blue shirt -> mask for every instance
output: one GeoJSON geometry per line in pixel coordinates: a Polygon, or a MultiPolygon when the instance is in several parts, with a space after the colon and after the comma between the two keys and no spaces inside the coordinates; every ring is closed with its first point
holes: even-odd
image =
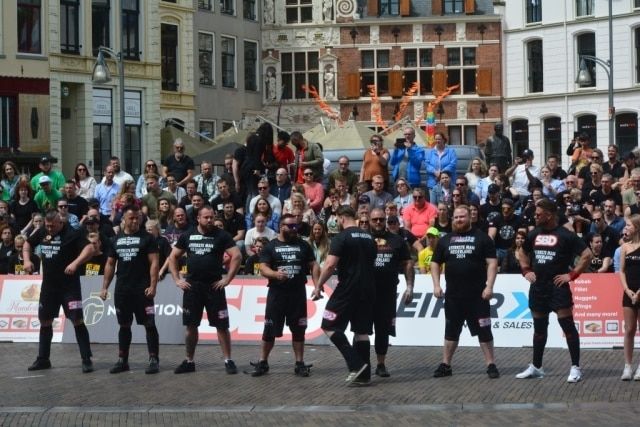
{"type": "Polygon", "coordinates": [[[96,186],[95,194],[95,198],[99,201],[100,205],[99,209],[101,214],[107,215],[111,214],[113,200],[118,193],[120,187],[114,181],[111,186],[106,185],[105,183],[101,183],[96,186]]]}
{"type": "Polygon", "coordinates": [[[456,151],[449,147],[445,147],[441,157],[438,153],[437,149],[435,148],[427,150],[424,161],[427,174],[427,181],[426,183],[428,188],[432,188],[437,184],[437,180],[435,174],[436,171],[445,171],[449,172],[452,182],[457,178],[456,174],[457,158],[456,151]]]}

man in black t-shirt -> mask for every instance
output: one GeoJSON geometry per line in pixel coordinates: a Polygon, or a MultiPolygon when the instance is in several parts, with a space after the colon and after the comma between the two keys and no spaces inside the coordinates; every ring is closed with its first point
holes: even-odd
{"type": "Polygon", "coordinates": [[[502,259],[506,256],[508,249],[512,247],[515,240],[515,235],[519,228],[526,227],[522,223],[522,218],[514,213],[514,202],[510,199],[503,199],[501,203],[502,215],[495,216],[493,220],[489,222],[488,235],[494,240],[497,253],[498,262],[501,266],[502,259]]]}
{"type": "Polygon", "coordinates": [[[108,289],[117,267],[117,275],[114,301],[118,322],[120,326],[118,337],[119,347],[119,358],[115,365],[111,368],[110,373],[114,374],[129,371],[128,357],[132,336],[131,327],[134,315],[138,324],[145,326],[147,343],[149,354],[149,364],[145,371],[146,374],[154,374],[159,372],[159,336],[155,322],[154,299],[158,280],[159,262],[158,247],[154,237],[145,230],[140,228],[140,210],[132,205],[124,208],[122,220],[122,230],[113,238],[105,267],[102,290],[100,295],[101,299],[106,300],[108,296],[108,289]]]}
{"type": "Polygon", "coordinates": [[[463,325],[465,320],[472,336],[478,336],[478,341],[486,362],[488,377],[494,379],[500,376],[494,361],[493,338],[491,327],[490,306],[497,269],[496,251],[493,241],[484,233],[476,228],[472,228],[469,209],[463,205],[455,209],[453,215],[453,232],[446,235],[439,240],[431,260],[430,268],[434,287],[434,294],[438,299],[445,295],[445,315],[446,321],[443,354],[443,361],[434,372],[434,377],[443,377],[452,375],[451,361],[458,344],[463,325]],[[441,267],[446,263],[445,278],[447,287],[445,293],[440,285],[441,267]]]}
{"type": "Polygon", "coordinates": [[[574,322],[572,313],[573,301],[569,284],[588,268],[592,255],[591,251],[579,236],[558,225],[556,204],[547,199],[542,199],[536,202],[536,228],[529,233],[522,248],[524,254],[519,259],[523,275],[531,284],[529,292],[529,305],[533,318],[534,331],[533,338],[533,361],[526,370],[516,375],[516,378],[540,378],[544,376],[542,361],[547,339],[547,332],[550,312],[555,311],[558,322],[564,332],[571,357],[572,364],[567,381],[571,383],[579,382],[582,378],[582,372],[579,365],[580,353],[579,335],[574,322]],[[579,259],[573,269],[570,268],[579,255],[579,259]]]}
{"type": "Polygon", "coordinates": [[[304,365],[304,351],[305,333],[307,325],[307,299],[306,292],[307,272],[311,272],[312,279],[315,285],[319,276],[320,270],[312,250],[308,243],[298,237],[297,233],[298,223],[295,217],[290,214],[286,214],[281,217],[278,237],[267,243],[260,256],[260,273],[269,280],[268,285],[269,289],[267,299],[261,349],[261,358],[254,366],[253,376],[261,376],[269,371],[268,357],[275,343],[275,337],[282,337],[285,320],[292,334],[292,345],[295,358],[294,372],[297,376],[308,377],[311,365],[304,365]]]}
{"type": "Polygon", "coordinates": [[[40,291],[38,316],[40,323],[39,350],[37,359],[28,369],[32,371],[51,368],[50,358],[50,350],[53,333],[53,319],[58,317],[59,309],[62,304],[65,315],[73,324],[82,359],[82,372],[87,373],[93,371],[92,356],[90,345],[89,333],[83,320],[82,299],[79,275],[80,266],[93,256],[93,248],[81,233],[72,229],[62,221],[57,211],[49,211],[45,216],[45,226],[30,236],[23,246],[24,270],[30,275],[34,270],[34,266],[31,261],[31,249],[39,245],[41,249],[41,258],[43,279],[40,291]]]}
{"type": "Polygon", "coordinates": [[[402,237],[387,230],[385,212],[381,209],[376,209],[371,210],[370,217],[371,230],[377,247],[377,254],[374,266],[375,276],[376,296],[374,308],[375,349],[377,357],[377,366],[375,372],[379,377],[389,377],[390,375],[386,368],[385,362],[389,344],[389,336],[395,336],[397,286],[399,282],[398,275],[399,270],[404,273],[406,284],[406,289],[402,299],[406,305],[413,300],[413,289],[415,274],[413,261],[410,254],[409,247],[402,237]]]}
{"type": "Polygon", "coordinates": [[[242,258],[240,251],[228,233],[214,226],[214,208],[205,206],[198,211],[198,224],[196,228],[181,235],[175,245],[169,258],[169,268],[176,285],[183,290],[183,323],[186,327],[185,343],[186,347],[186,359],[173,371],[177,374],[195,372],[194,354],[198,339],[198,330],[205,307],[210,326],[216,327],[218,339],[225,361],[225,369],[228,374],[237,374],[237,368],[231,357],[231,344],[229,328],[229,317],[225,289],[238,272],[242,258]],[[178,268],[179,259],[186,253],[186,277],[180,276],[178,268]],[[230,257],[228,273],[224,276],[223,259],[225,251],[230,257]]]}
{"type": "Polygon", "coordinates": [[[371,376],[369,336],[372,332],[375,295],[374,267],[377,250],[375,242],[369,233],[356,226],[356,212],[349,206],[340,206],[337,211],[337,221],[343,231],[332,238],[329,253],[312,296],[314,300],[321,298],[323,285],[337,268],[338,276],[338,284],[326,305],[321,326],[325,333],[342,354],[350,372],[346,379],[347,383],[355,385],[369,385],[371,376]],[[349,322],[355,339],[352,347],[344,333],[349,322]]]}

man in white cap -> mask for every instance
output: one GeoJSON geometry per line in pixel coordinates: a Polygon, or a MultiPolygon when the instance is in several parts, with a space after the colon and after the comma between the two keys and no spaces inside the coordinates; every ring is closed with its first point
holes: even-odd
{"type": "Polygon", "coordinates": [[[34,200],[40,210],[44,212],[50,209],[57,209],[57,201],[62,198],[62,194],[55,188],[53,188],[52,181],[50,177],[46,175],[41,175],[38,179],[38,190],[34,197],[34,200]]]}
{"type": "MultiPolygon", "coordinates": [[[[41,157],[39,164],[39,168],[41,172],[32,177],[30,184],[34,192],[38,192],[40,188],[40,184],[39,179],[43,176],[47,176],[51,181],[51,185],[53,189],[57,190],[62,189],[66,181],[64,175],[60,171],[52,170],[52,163],[56,161],[49,156],[45,155],[46,156],[41,157]]],[[[55,207],[55,204],[52,206],[55,207]]]]}

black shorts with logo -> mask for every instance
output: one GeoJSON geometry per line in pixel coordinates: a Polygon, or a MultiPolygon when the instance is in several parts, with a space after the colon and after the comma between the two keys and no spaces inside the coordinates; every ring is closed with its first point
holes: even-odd
{"type": "Polygon", "coordinates": [[[67,285],[57,288],[51,285],[43,284],[41,288],[39,303],[38,315],[40,322],[53,319],[58,317],[60,306],[62,306],[65,316],[73,322],[83,319],[82,301],[81,288],[79,283],[77,284],[67,285]]]}
{"type": "Polygon", "coordinates": [[[204,309],[206,309],[209,325],[221,329],[229,329],[229,317],[226,298],[226,294],[224,288],[219,290],[214,290],[211,283],[196,282],[190,280],[191,289],[185,290],[183,296],[183,325],[188,326],[199,326],[202,319],[204,309]]]}
{"type": "Polygon", "coordinates": [[[444,305],[446,322],[445,327],[445,337],[449,340],[455,341],[459,338],[464,322],[466,321],[471,336],[476,336],[483,327],[491,327],[490,304],[489,300],[485,300],[480,296],[468,298],[454,297],[445,297],[445,301],[444,305]]]}
{"type": "Polygon", "coordinates": [[[304,333],[307,327],[307,298],[305,286],[297,286],[292,289],[285,289],[274,287],[270,287],[268,292],[265,312],[264,337],[282,337],[285,322],[292,333],[304,333]]]}
{"type": "Polygon", "coordinates": [[[375,295],[366,295],[355,292],[353,296],[340,291],[339,283],[326,304],[321,325],[322,330],[345,331],[348,323],[351,323],[351,331],[357,334],[364,334],[371,335],[373,332],[373,311],[375,295]]]}
{"type": "Polygon", "coordinates": [[[385,333],[390,336],[396,336],[396,310],[397,286],[387,286],[385,287],[378,286],[376,289],[376,297],[373,312],[373,321],[374,329],[376,334],[385,333]]]}
{"type": "Polygon", "coordinates": [[[114,304],[119,325],[132,325],[134,315],[138,325],[142,325],[151,326],[155,325],[155,307],[154,300],[149,298],[144,295],[144,289],[122,290],[116,289],[114,296],[114,304]]]}
{"type": "Polygon", "coordinates": [[[561,286],[556,286],[553,282],[545,283],[535,282],[531,284],[529,291],[529,307],[532,312],[536,312],[548,314],[552,311],[556,312],[561,309],[573,307],[572,293],[569,284],[564,284],[561,286]]]}

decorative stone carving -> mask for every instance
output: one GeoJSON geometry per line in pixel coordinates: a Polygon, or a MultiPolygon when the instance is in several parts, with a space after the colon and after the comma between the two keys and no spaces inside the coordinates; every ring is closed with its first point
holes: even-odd
{"type": "Polygon", "coordinates": [[[263,15],[263,22],[266,24],[273,24],[275,21],[275,9],[274,0],[264,0],[263,15]]]}
{"type": "Polygon", "coordinates": [[[330,65],[325,66],[324,78],[324,95],[325,99],[330,100],[335,98],[335,75],[333,67],[330,65]]]}
{"type": "Polygon", "coordinates": [[[336,0],[336,6],[337,16],[344,17],[355,18],[357,10],[357,0],[336,0]]]}

